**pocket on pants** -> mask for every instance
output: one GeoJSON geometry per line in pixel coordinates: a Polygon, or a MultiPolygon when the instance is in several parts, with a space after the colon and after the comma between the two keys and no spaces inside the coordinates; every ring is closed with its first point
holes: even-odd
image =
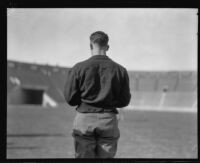
{"type": "Polygon", "coordinates": [[[78,135],[85,136],[89,136],[93,134],[94,127],[95,123],[95,115],[91,114],[89,114],[77,113],[74,120],[73,127],[73,133],[76,133],[78,135]]]}
{"type": "Polygon", "coordinates": [[[115,114],[105,114],[103,115],[99,115],[99,121],[97,129],[97,134],[101,137],[103,137],[113,139],[118,139],[120,135],[118,126],[118,122],[115,114]]]}
{"type": "Polygon", "coordinates": [[[116,115],[114,118],[113,132],[113,137],[117,139],[120,137],[120,133],[118,125],[118,120],[116,115]]]}

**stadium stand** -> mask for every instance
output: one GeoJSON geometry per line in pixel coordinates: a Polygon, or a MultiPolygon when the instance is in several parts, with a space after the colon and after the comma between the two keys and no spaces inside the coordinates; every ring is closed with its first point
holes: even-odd
{"type": "MultiPolygon", "coordinates": [[[[157,107],[161,105],[165,107],[188,107],[197,106],[197,72],[188,71],[182,72],[175,71],[169,72],[151,72],[133,71],[129,71],[130,87],[132,94],[132,98],[130,104],[132,106],[146,106],[157,107]]],[[[21,86],[23,87],[30,86],[32,87],[35,86],[35,88],[42,85],[46,87],[46,94],[48,95],[58,103],[65,103],[63,92],[65,82],[69,68],[64,68],[64,67],[44,65],[24,63],[13,61],[7,61],[7,93],[9,99],[9,95],[13,91],[21,86]]]]}
{"type": "Polygon", "coordinates": [[[158,80],[159,80],[158,84],[157,91],[163,91],[163,88],[166,87],[167,87],[168,90],[166,91],[175,91],[175,88],[177,84],[178,80],[178,74],[176,73],[171,72],[168,72],[160,74],[158,80]]]}
{"type": "Polygon", "coordinates": [[[138,91],[144,92],[145,91],[149,92],[150,91],[155,91],[156,79],[155,77],[148,75],[143,74],[145,75],[139,78],[139,87],[138,91]]]}
{"type": "Polygon", "coordinates": [[[136,91],[138,91],[138,87],[139,81],[138,77],[134,76],[129,79],[130,81],[129,80],[130,85],[130,89],[136,91]]]}
{"type": "Polygon", "coordinates": [[[10,79],[15,78],[19,79],[21,87],[32,86],[30,87],[34,86],[37,87],[42,85],[47,87],[47,89],[46,91],[49,95],[51,97],[57,102],[64,102],[64,98],[62,94],[60,89],[63,87],[63,82],[64,84],[63,80],[61,85],[58,81],[62,81],[61,80],[57,80],[58,76],[54,77],[56,76],[51,77],[49,74],[51,74],[48,66],[46,70],[44,67],[36,66],[41,68],[37,69],[35,69],[35,67],[33,71],[33,65],[30,65],[22,63],[21,66],[18,62],[17,64],[15,63],[16,64],[18,68],[17,69],[8,67],[7,72],[7,90],[8,96],[13,90],[13,89],[17,87],[15,82],[14,84],[10,79]],[[45,70],[46,73],[41,72],[41,70],[45,70]],[[55,81],[56,79],[56,83],[55,81]]]}
{"type": "Polygon", "coordinates": [[[150,92],[134,91],[130,94],[132,94],[132,99],[130,103],[130,105],[135,106],[157,106],[155,107],[159,106],[159,104],[162,94],[161,92],[156,92],[154,91],[150,92]]]}
{"type": "Polygon", "coordinates": [[[184,92],[170,92],[166,94],[166,97],[164,102],[164,106],[168,106],[179,107],[179,108],[184,107],[192,107],[194,103],[197,98],[197,94],[196,93],[184,92]]]}
{"type": "Polygon", "coordinates": [[[188,92],[195,91],[197,84],[197,80],[195,78],[195,74],[191,72],[182,72],[181,74],[180,72],[178,79],[179,77],[179,82],[177,87],[176,90],[177,91],[184,92],[188,92]]]}

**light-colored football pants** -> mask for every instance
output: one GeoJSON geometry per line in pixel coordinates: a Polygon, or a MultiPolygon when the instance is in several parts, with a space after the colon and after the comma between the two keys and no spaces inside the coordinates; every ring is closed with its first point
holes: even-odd
{"type": "Polygon", "coordinates": [[[74,137],[75,157],[76,158],[114,158],[115,155],[117,150],[117,145],[120,134],[118,126],[118,122],[117,117],[115,113],[81,113],[77,112],[77,113],[74,120],[72,137],[73,136],[74,137]]]}

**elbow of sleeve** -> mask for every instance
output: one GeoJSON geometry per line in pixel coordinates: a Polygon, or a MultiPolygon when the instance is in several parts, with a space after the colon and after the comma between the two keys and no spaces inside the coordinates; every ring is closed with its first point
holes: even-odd
{"type": "Polygon", "coordinates": [[[129,94],[126,99],[124,105],[125,105],[124,108],[126,105],[127,107],[130,102],[131,98],[131,94],[129,94]]]}
{"type": "Polygon", "coordinates": [[[120,107],[119,105],[118,107],[120,108],[128,106],[128,105],[130,102],[131,98],[131,94],[127,95],[129,96],[124,97],[121,101],[120,107]]]}
{"type": "Polygon", "coordinates": [[[65,97],[65,101],[71,106],[76,106],[77,104],[77,102],[72,99],[65,97]]]}
{"type": "Polygon", "coordinates": [[[75,106],[78,105],[77,102],[73,101],[74,100],[66,99],[65,97],[66,102],[71,106],[75,106]]]}
{"type": "Polygon", "coordinates": [[[70,101],[67,103],[71,106],[76,106],[77,104],[70,101]]]}
{"type": "Polygon", "coordinates": [[[67,92],[64,92],[64,96],[66,103],[70,105],[70,106],[74,106],[74,104],[70,98],[68,97],[70,96],[65,93],[67,92]]]}
{"type": "Polygon", "coordinates": [[[131,94],[129,93],[126,98],[125,102],[125,106],[128,106],[130,102],[131,98],[131,94]]]}
{"type": "Polygon", "coordinates": [[[73,106],[80,105],[81,101],[80,97],[78,96],[74,96],[70,98],[65,98],[66,102],[71,106],[73,106]]]}

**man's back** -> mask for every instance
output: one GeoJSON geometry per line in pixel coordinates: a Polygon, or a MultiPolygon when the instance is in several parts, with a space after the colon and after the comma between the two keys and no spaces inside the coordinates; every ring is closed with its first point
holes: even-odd
{"type": "Polygon", "coordinates": [[[68,78],[68,82],[65,86],[65,97],[67,102],[72,105],[79,105],[76,111],[83,112],[117,112],[116,108],[124,107],[128,105],[131,96],[129,86],[129,80],[127,72],[125,68],[113,61],[106,55],[97,55],[91,57],[85,61],[80,62],[73,67],[69,73],[68,78]],[[72,81],[74,83],[68,83],[72,81]]]}
{"type": "Polygon", "coordinates": [[[108,35],[101,31],[97,31],[90,35],[90,46],[92,57],[82,62],[77,63],[69,72],[67,78],[65,86],[64,95],[67,103],[72,106],[79,106],[76,108],[77,112],[74,120],[72,136],[74,137],[75,158],[113,158],[116,153],[118,140],[120,136],[120,132],[118,126],[118,122],[116,114],[118,113],[117,108],[123,107],[127,106],[130,100],[131,96],[129,86],[129,79],[128,74],[125,68],[111,60],[107,55],[106,57],[106,52],[109,48],[108,41],[109,40],[108,35]]]}

